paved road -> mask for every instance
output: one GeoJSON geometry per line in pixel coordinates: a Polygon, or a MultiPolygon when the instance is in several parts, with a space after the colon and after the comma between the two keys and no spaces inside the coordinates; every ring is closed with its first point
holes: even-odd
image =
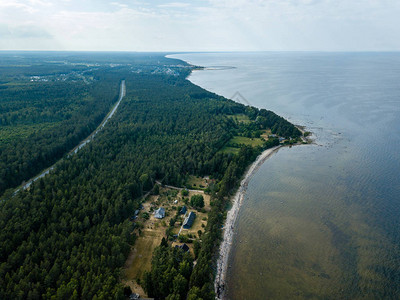
{"type": "MultiPolygon", "coordinates": [[[[120,94],[119,98],[117,102],[98,127],[85,139],[78,144],[74,149],[69,152],[69,156],[77,153],[81,149],[93,140],[96,135],[102,130],[110,118],[114,115],[122,100],[126,94],[126,89],[125,80],[122,80],[120,87],[120,94]]],[[[40,173],[40,174],[29,180],[21,187],[26,190],[32,183],[45,176],[52,170],[55,168],[56,164],[62,160],[62,158],[50,167],[40,173]]],[[[20,187],[14,192],[16,193],[22,188],[20,187]]]]}

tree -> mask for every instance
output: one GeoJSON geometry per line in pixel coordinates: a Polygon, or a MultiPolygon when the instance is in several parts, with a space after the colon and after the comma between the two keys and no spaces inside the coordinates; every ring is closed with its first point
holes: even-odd
{"type": "Polygon", "coordinates": [[[180,295],[180,299],[184,299],[187,291],[188,281],[185,277],[180,274],[179,274],[174,278],[173,283],[173,293],[179,295],[180,295]]]}
{"type": "Polygon", "coordinates": [[[155,195],[159,195],[159,185],[157,184],[156,183],[153,189],[153,194],[155,195]]]}
{"type": "Polygon", "coordinates": [[[132,291],[130,287],[129,286],[125,286],[124,289],[124,295],[125,297],[129,297],[132,293],[132,291]]]}
{"type": "Polygon", "coordinates": [[[198,195],[193,195],[191,198],[190,203],[192,207],[199,208],[203,208],[204,206],[204,197],[202,195],[196,194],[198,195]]]}
{"type": "Polygon", "coordinates": [[[201,293],[201,292],[199,288],[195,286],[193,287],[192,287],[189,291],[188,295],[187,300],[204,300],[200,297],[201,293]]]}
{"type": "Polygon", "coordinates": [[[143,190],[146,191],[150,189],[151,189],[151,181],[149,175],[145,173],[146,174],[142,174],[139,179],[141,183],[142,187],[143,190]]]}
{"type": "Polygon", "coordinates": [[[165,299],[168,300],[180,300],[185,298],[180,298],[182,297],[178,294],[174,294],[176,293],[168,295],[165,299]]]}
{"type": "Polygon", "coordinates": [[[153,255],[152,263],[150,272],[145,272],[143,281],[145,290],[150,297],[165,299],[169,295],[170,299],[185,299],[185,296],[188,290],[188,281],[193,264],[193,261],[189,253],[184,252],[179,249],[172,248],[164,241],[162,245],[156,248],[153,255]]]}

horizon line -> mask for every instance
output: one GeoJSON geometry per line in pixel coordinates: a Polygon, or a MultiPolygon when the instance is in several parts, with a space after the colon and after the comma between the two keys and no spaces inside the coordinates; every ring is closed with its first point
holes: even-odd
{"type": "Polygon", "coordinates": [[[188,53],[192,54],[197,53],[258,53],[273,52],[304,53],[395,53],[400,52],[400,48],[399,50],[217,50],[209,51],[211,50],[203,51],[199,50],[193,51],[173,51],[175,50],[167,51],[158,51],[146,50],[142,51],[132,50],[31,50],[33,49],[26,50],[4,49],[0,49],[0,53],[3,52],[53,52],[64,53],[68,52],[83,53],[139,53],[152,53],[175,54],[184,54],[188,53]]]}

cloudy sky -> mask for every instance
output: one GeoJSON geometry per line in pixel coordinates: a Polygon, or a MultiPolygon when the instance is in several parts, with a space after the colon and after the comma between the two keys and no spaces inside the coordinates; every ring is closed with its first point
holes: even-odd
{"type": "Polygon", "coordinates": [[[177,0],[167,1],[117,0],[113,1],[99,0],[0,0],[0,50],[78,50],[163,51],[245,51],[290,50],[345,51],[400,51],[400,0],[201,0],[183,1],[177,0]]]}

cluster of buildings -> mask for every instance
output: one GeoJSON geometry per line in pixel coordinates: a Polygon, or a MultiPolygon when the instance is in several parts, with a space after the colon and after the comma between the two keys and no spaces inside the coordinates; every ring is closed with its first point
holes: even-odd
{"type": "MultiPolygon", "coordinates": [[[[196,215],[194,212],[190,212],[183,222],[183,228],[186,229],[190,229],[192,226],[196,217],[196,215]]],[[[166,213],[165,208],[161,207],[154,212],[154,217],[158,219],[162,219],[165,218],[166,213]]],[[[137,218],[140,211],[139,209],[137,210],[136,210],[134,214],[131,218],[132,221],[136,219],[137,218]]],[[[185,206],[183,206],[179,212],[184,215],[185,215],[187,211],[187,207],[185,206]]]]}
{"type": "Polygon", "coordinates": [[[275,134],[272,134],[267,137],[272,138],[277,138],[278,137],[280,143],[281,142],[282,142],[286,140],[286,138],[284,137],[279,137],[275,134]]]}

